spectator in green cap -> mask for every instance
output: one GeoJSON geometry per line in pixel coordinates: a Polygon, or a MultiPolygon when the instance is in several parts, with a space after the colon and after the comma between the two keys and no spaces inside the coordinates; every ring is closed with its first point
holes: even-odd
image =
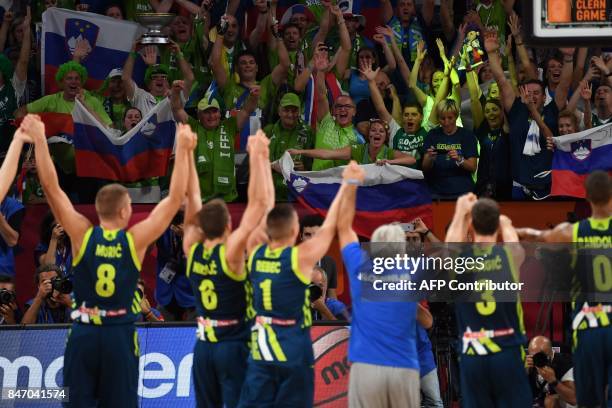
{"type": "MultiPolygon", "coordinates": [[[[279,119],[276,123],[268,125],[263,129],[270,141],[269,149],[270,153],[270,162],[278,161],[288,149],[312,149],[314,142],[314,136],[311,128],[300,119],[301,106],[299,97],[294,93],[286,93],[280,101],[278,111],[279,115],[279,119]]],[[[277,200],[287,200],[287,196],[288,190],[285,184],[279,167],[276,165],[272,167],[277,173],[273,174],[277,200]]],[[[299,171],[310,170],[311,161],[308,158],[308,163],[304,163],[301,156],[298,155],[294,157],[295,169],[299,171]]]]}
{"type": "Polygon", "coordinates": [[[243,127],[257,106],[259,95],[259,87],[253,86],[243,108],[234,116],[225,119],[220,107],[219,101],[211,96],[204,97],[197,105],[197,119],[189,116],[184,109],[184,101],[180,98],[184,85],[184,81],[174,81],[171,92],[171,98],[173,113],[176,121],[189,124],[198,137],[197,146],[194,152],[201,193],[203,201],[220,196],[227,202],[235,200],[237,196],[234,161],[234,146],[235,136],[243,127]]]}
{"type": "MultiPolygon", "coordinates": [[[[169,82],[170,70],[168,66],[164,64],[157,64],[158,51],[156,46],[148,46],[143,49],[141,54],[134,51],[139,44],[135,42],[123,68],[122,78],[126,91],[128,100],[132,106],[136,107],[141,111],[143,116],[146,116],[159,102],[170,94],[170,87],[169,82]],[[145,72],[145,85],[149,91],[139,88],[132,78],[135,62],[139,55],[142,55],[143,60],[148,66],[145,72]]],[[[168,46],[176,56],[184,81],[184,89],[181,94],[185,101],[188,99],[194,79],[194,75],[190,65],[183,57],[179,47],[175,42],[168,46]]]]}

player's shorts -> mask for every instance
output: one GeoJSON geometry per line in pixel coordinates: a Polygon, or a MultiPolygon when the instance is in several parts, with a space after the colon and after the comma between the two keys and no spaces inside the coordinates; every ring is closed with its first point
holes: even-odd
{"type": "Polygon", "coordinates": [[[246,377],[241,396],[239,408],[288,407],[301,407],[309,408],[313,406],[314,392],[314,370],[312,365],[283,365],[271,363],[255,363],[249,359],[246,377]]]}
{"type": "Polygon", "coordinates": [[[574,365],[574,378],[576,390],[577,401],[579,406],[606,406],[603,400],[606,384],[608,384],[608,407],[612,407],[612,326],[597,328],[576,331],[577,341],[575,349],[573,361],[574,365]]]}
{"type": "Polygon", "coordinates": [[[487,355],[477,355],[473,356],[462,354],[459,361],[462,401],[462,408],[488,408],[492,407],[503,408],[530,408],[532,404],[532,394],[524,364],[524,352],[520,346],[505,349],[500,352],[487,355]]]}
{"type": "Polygon", "coordinates": [[[64,386],[69,388],[69,402],[64,404],[65,407],[119,407],[134,408],[138,406],[137,394],[139,359],[139,347],[136,329],[133,324],[101,326],[75,323],[70,331],[64,357],[63,382],[64,386]]]}
{"type": "Polygon", "coordinates": [[[192,370],[197,406],[201,408],[225,407],[232,408],[238,405],[239,400],[246,373],[248,354],[248,348],[247,341],[223,341],[214,343],[197,340],[194,350],[192,370]]]}

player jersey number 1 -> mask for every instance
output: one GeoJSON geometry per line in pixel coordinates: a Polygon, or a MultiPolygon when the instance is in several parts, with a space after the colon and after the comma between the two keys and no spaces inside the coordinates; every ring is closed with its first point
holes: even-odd
{"type": "Polygon", "coordinates": [[[263,296],[263,305],[264,309],[268,311],[272,310],[272,299],[271,292],[272,280],[270,279],[266,279],[261,282],[260,282],[259,286],[261,289],[263,293],[262,298],[263,296]]]}
{"type": "MultiPolygon", "coordinates": [[[[493,295],[493,291],[489,290],[481,292],[481,298],[483,301],[475,303],[475,306],[479,314],[486,316],[490,315],[494,313],[496,309],[496,304],[495,299],[493,295]]],[[[484,283],[484,279],[480,281],[484,283]]]]}
{"type": "Polygon", "coordinates": [[[115,285],[114,281],[116,274],[116,268],[111,264],[103,263],[98,266],[97,271],[97,279],[95,287],[96,293],[101,297],[107,298],[112,296],[115,291],[115,285]]]}

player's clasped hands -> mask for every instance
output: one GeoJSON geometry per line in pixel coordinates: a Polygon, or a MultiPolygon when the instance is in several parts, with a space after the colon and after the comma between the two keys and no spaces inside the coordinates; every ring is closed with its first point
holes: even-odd
{"type": "Polygon", "coordinates": [[[197,144],[197,138],[196,134],[192,131],[190,126],[186,124],[177,124],[177,148],[183,148],[189,150],[194,150],[197,144]]]}
{"type": "Polygon", "coordinates": [[[357,162],[351,159],[351,162],[347,165],[343,171],[342,175],[345,182],[356,184],[362,184],[365,178],[365,172],[361,166],[357,164],[357,162]]]}
{"type": "Polygon", "coordinates": [[[258,130],[255,135],[251,135],[248,139],[247,144],[247,149],[248,153],[252,156],[259,154],[265,157],[269,157],[269,150],[268,148],[269,144],[269,140],[265,134],[262,130],[258,130]]]}

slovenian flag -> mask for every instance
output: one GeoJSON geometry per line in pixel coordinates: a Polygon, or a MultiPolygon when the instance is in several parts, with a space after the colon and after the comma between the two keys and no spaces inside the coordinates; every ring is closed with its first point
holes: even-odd
{"type": "Polygon", "coordinates": [[[607,124],[577,133],[554,138],[555,146],[552,168],[552,183],[551,196],[565,196],[585,198],[584,180],[592,172],[598,170],[612,172],[612,124],[607,124]]]}
{"type": "Polygon", "coordinates": [[[75,101],[75,107],[72,114],[74,123],[73,143],[75,148],[77,176],[82,177],[92,177],[123,182],[132,182],[148,178],[166,175],[170,158],[174,148],[176,124],[173,118],[169,98],[158,103],[133,129],[124,134],[117,130],[107,128],[96,120],[83,106],[79,101],[75,101]]]}
{"type": "Polygon", "coordinates": [[[43,65],[42,79],[45,94],[55,93],[59,90],[55,80],[55,75],[60,65],[71,60],[77,40],[87,39],[92,50],[82,62],[88,72],[88,80],[86,84],[86,89],[98,89],[112,69],[123,67],[135,39],[144,32],[144,28],[133,22],[115,19],[98,14],[85,12],[80,12],[52,7],[45,11],[42,16],[42,67],[43,65]]]}
{"type": "MultiPolygon", "coordinates": [[[[422,219],[429,227],[433,227],[433,217],[430,193],[424,180],[422,172],[402,166],[389,165],[379,166],[373,164],[363,165],[366,172],[366,178],[363,185],[357,190],[357,209],[353,227],[359,235],[369,237],[378,226],[393,222],[409,222],[418,217],[422,219]]],[[[286,182],[291,193],[296,196],[300,203],[324,216],[329,208],[341,184],[343,167],[337,167],[321,171],[297,172],[293,170],[293,162],[288,152],[279,161],[286,182]]]]}

